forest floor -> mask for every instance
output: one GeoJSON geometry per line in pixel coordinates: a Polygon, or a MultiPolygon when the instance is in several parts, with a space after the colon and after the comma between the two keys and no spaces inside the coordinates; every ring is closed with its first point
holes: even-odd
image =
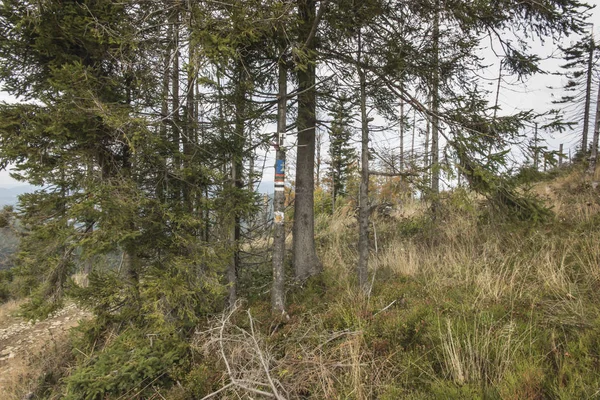
{"type": "Polygon", "coordinates": [[[19,307],[24,301],[11,301],[0,305],[0,394],[10,397],[14,393],[27,393],[27,384],[25,377],[31,361],[41,353],[52,347],[60,344],[68,333],[69,329],[77,325],[81,319],[89,317],[89,314],[79,309],[72,303],[43,321],[27,321],[17,315],[19,307]]]}

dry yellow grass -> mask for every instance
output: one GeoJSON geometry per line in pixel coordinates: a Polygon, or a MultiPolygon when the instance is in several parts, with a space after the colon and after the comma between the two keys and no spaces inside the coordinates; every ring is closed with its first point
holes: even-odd
{"type": "MultiPolygon", "coordinates": [[[[555,213],[555,220],[548,224],[513,227],[500,223],[481,223],[475,213],[448,212],[432,231],[424,235],[396,237],[388,232],[388,241],[379,243],[378,252],[372,251],[370,267],[375,276],[383,269],[391,271],[394,276],[403,276],[418,280],[434,303],[441,303],[449,290],[459,290],[473,301],[463,306],[471,310],[483,309],[490,304],[539,304],[544,311],[540,311],[547,322],[575,326],[587,326],[595,317],[594,311],[583,299],[584,294],[592,294],[600,288],[600,232],[579,230],[596,220],[600,214],[599,188],[594,189],[580,172],[536,185],[533,190],[542,196],[555,213]]],[[[510,368],[517,352],[522,346],[525,337],[514,334],[514,324],[509,320],[497,325],[480,324],[465,328],[464,322],[449,320],[440,324],[446,326],[439,333],[442,344],[443,364],[448,376],[458,384],[476,381],[501,380],[510,368]],[[491,365],[481,365],[492,353],[495,357],[491,365]],[[481,377],[481,371],[493,372],[493,377],[481,377]],[[461,330],[455,328],[462,324],[461,330]]],[[[351,300],[347,293],[353,290],[351,279],[356,261],[356,253],[348,250],[348,240],[355,237],[356,226],[351,214],[339,214],[319,235],[328,241],[321,254],[326,267],[347,292],[333,308],[335,314],[354,313],[347,310],[349,304],[356,304],[355,313],[360,313],[360,301],[351,300]]],[[[395,210],[392,221],[375,220],[379,234],[396,229],[395,225],[420,218],[426,210],[424,204],[409,204],[406,210],[395,210]]]]}
{"type": "MultiPolygon", "coordinates": [[[[476,217],[454,213],[444,215],[445,222],[436,226],[434,235],[438,238],[433,246],[427,246],[416,238],[395,239],[374,257],[373,268],[388,268],[400,275],[413,276],[424,276],[429,286],[442,288],[457,285],[471,285],[481,301],[496,301],[505,296],[516,299],[542,289],[558,296],[572,297],[576,284],[571,272],[573,260],[567,260],[568,255],[576,258],[585,275],[595,281],[600,281],[600,241],[593,232],[587,237],[582,233],[556,235],[548,234],[541,227],[524,237],[519,233],[501,232],[493,226],[479,226],[476,217]]],[[[588,223],[600,214],[599,193],[583,183],[583,175],[576,173],[537,185],[534,189],[538,192],[543,192],[547,203],[555,211],[557,221],[578,224],[588,223]]]]}
{"type": "Polygon", "coordinates": [[[588,222],[592,217],[600,212],[600,202],[598,202],[600,191],[600,186],[596,186],[600,179],[600,169],[597,169],[596,174],[592,179],[582,171],[576,170],[568,174],[563,175],[556,178],[551,181],[542,182],[535,185],[531,190],[540,197],[545,200],[546,204],[551,207],[559,219],[566,221],[583,222],[588,222]]]}

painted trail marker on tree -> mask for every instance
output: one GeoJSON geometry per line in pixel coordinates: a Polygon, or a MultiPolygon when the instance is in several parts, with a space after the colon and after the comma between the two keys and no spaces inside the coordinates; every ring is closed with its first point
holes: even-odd
{"type": "Polygon", "coordinates": [[[278,192],[284,191],[285,183],[285,160],[281,159],[277,159],[279,160],[276,160],[275,168],[275,172],[274,187],[275,191],[278,192]]]}

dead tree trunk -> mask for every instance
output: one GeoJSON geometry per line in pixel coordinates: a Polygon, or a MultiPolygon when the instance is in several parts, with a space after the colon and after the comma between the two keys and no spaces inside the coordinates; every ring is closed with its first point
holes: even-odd
{"type": "Polygon", "coordinates": [[[559,168],[561,168],[563,164],[563,144],[561,143],[559,147],[559,157],[558,164],[559,168]]]}
{"type": "Polygon", "coordinates": [[[536,121],[534,131],[534,156],[533,167],[535,171],[538,171],[539,159],[538,137],[538,124],[536,121]]]}
{"type": "Polygon", "coordinates": [[[596,168],[598,154],[598,150],[600,130],[600,85],[599,85],[597,97],[596,110],[595,120],[594,125],[594,131],[593,136],[591,153],[589,162],[589,166],[587,171],[588,175],[594,175],[596,168]]]}
{"type": "Polygon", "coordinates": [[[585,156],[588,150],[588,137],[590,114],[591,97],[592,81],[593,63],[594,51],[594,47],[593,31],[590,34],[590,52],[589,54],[586,81],[586,90],[583,128],[582,137],[582,154],[585,156]]]}

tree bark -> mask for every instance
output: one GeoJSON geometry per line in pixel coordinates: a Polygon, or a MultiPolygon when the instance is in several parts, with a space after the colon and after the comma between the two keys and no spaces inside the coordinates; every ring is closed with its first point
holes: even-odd
{"type": "MultiPolygon", "coordinates": [[[[170,63],[172,51],[172,46],[171,42],[173,31],[173,26],[170,25],[167,32],[167,47],[164,62],[164,68],[162,80],[161,120],[160,129],[159,129],[161,140],[166,144],[168,140],[168,134],[167,125],[169,109],[169,103],[168,103],[170,83],[170,77],[171,73],[170,68],[170,63]]],[[[161,203],[165,201],[165,196],[168,189],[168,170],[167,153],[164,149],[161,153],[161,164],[162,169],[159,173],[157,181],[157,190],[156,188],[157,197],[161,203]]]]}
{"type": "Polygon", "coordinates": [[[275,315],[281,315],[285,313],[285,293],[284,289],[285,277],[285,222],[284,218],[285,206],[285,194],[284,190],[286,154],[284,144],[286,128],[287,82],[287,69],[283,61],[279,62],[278,91],[277,146],[275,172],[274,211],[274,237],[272,262],[273,270],[273,284],[271,294],[271,302],[272,310],[275,315]]]}
{"type": "MultiPolygon", "coordinates": [[[[229,225],[229,246],[231,250],[231,254],[227,270],[228,288],[228,301],[230,309],[234,307],[237,299],[237,275],[238,267],[237,234],[237,218],[235,210],[230,210],[231,213],[229,225]]],[[[238,178],[234,160],[232,160],[231,167],[231,188],[235,187],[238,178]]]]}
{"type": "Polygon", "coordinates": [[[232,219],[230,237],[230,241],[232,252],[228,273],[229,287],[229,303],[232,308],[235,304],[236,298],[237,277],[240,266],[240,255],[239,246],[241,238],[241,220],[240,213],[236,198],[238,194],[242,191],[244,186],[242,177],[243,173],[243,155],[245,144],[245,120],[247,95],[246,90],[246,80],[247,78],[243,62],[239,61],[237,66],[236,77],[237,79],[235,93],[235,126],[234,135],[231,140],[233,144],[233,150],[231,156],[231,170],[232,188],[236,194],[231,201],[234,206],[231,217],[232,219]]]}
{"type": "MultiPolygon", "coordinates": [[[[174,171],[177,176],[181,171],[181,161],[180,146],[181,140],[180,129],[181,125],[180,116],[180,102],[179,89],[180,81],[179,60],[180,56],[179,41],[180,30],[179,19],[179,11],[176,7],[170,21],[173,25],[173,62],[171,82],[172,88],[172,113],[171,117],[172,123],[172,140],[175,148],[174,155],[174,171]]],[[[179,181],[173,184],[173,198],[176,203],[180,203],[181,197],[181,185],[179,181]]]]}
{"type": "Polygon", "coordinates": [[[366,78],[364,70],[360,67],[362,48],[362,37],[359,29],[358,38],[357,71],[359,76],[360,94],[361,126],[361,180],[359,190],[359,238],[358,245],[359,259],[357,267],[357,271],[358,283],[361,290],[366,291],[368,290],[369,235],[369,217],[370,211],[368,202],[369,188],[369,133],[366,104],[367,99],[366,90],[366,78]]]}
{"type": "Polygon", "coordinates": [[[590,51],[588,61],[585,104],[583,128],[582,137],[582,154],[585,156],[588,150],[588,136],[590,115],[591,95],[592,83],[593,63],[594,47],[593,31],[590,34],[590,51]]]}
{"type": "Polygon", "coordinates": [[[559,158],[558,162],[559,168],[561,168],[563,164],[563,144],[561,143],[559,147],[559,158]]]}
{"type": "Polygon", "coordinates": [[[539,123],[535,122],[534,135],[534,156],[533,167],[535,171],[538,171],[539,158],[538,137],[538,124],[539,123]]]}
{"type": "MultiPolygon", "coordinates": [[[[431,122],[428,116],[426,118],[426,126],[424,146],[423,167],[425,170],[429,170],[430,166],[429,151],[430,144],[429,142],[430,140],[431,122]]],[[[427,172],[427,178],[426,180],[429,185],[430,182],[430,172],[427,172]]],[[[431,97],[429,94],[428,99],[428,107],[431,107],[431,97]]]]}
{"type": "Polygon", "coordinates": [[[316,87],[315,52],[314,35],[311,30],[315,22],[315,12],[316,6],[314,0],[298,0],[298,13],[300,21],[299,43],[305,43],[303,50],[306,54],[305,64],[297,69],[297,76],[299,89],[297,118],[298,142],[296,169],[296,176],[293,239],[294,256],[293,261],[296,278],[301,281],[320,272],[322,267],[316,253],[314,234],[314,176],[315,144],[316,108],[316,87]]]}
{"type": "Polygon", "coordinates": [[[320,176],[321,154],[322,134],[316,134],[318,133],[315,134],[316,146],[315,144],[316,150],[315,177],[316,181],[315,184],[315,188],[320,188],[320,176]]]}
{"type": "Polygon", "coordinates": [[[416,167],[415,156],[414,150],[415,148],[415,139],[416,121],[417,123],[416,114],[416,109],[413,108],[413,124],[412,128],[411,149],[411,154],[410,158],[413,165],[410,167],[412,168],[416,167]]]}
{"type": "Polygon", "coordinates": [[[431,127],[431,171],[432,211],[432,215],[435,220],[439,207],[439,182],[440,178],[439,159],[439,72],[439,0],[436,3],[436,7],[434,19],[433,34],[433,50],[434,60],[432,80],[432,114],[433,112],[431,127]]]}
{"type": "MultiPolygon", "coordinates": [[[[193,142],[196,135],[195,96],[195,82],[197,74],[196,72],[194,47],[189,45],[189,53],[187,81],[186,94],[186,106],[185,110],[186,114],[185,135],[183,135],[183,152],[184,156],[183,161],[184,170],[188,172],[193,154],[193,142]]],[[[183,196],[184,208],[191,214],[194,210],[194,199],[191,194],[191,177],[184,175],[185,181],[183,184],[183,196]]]]}
{"type": "Polygon", "coordinates": [[[597,97],[596,108],[596,112],[594,125],[594,129],[591,152],[587,174],[593,176],[595,173],[597,161],[600,130],[600,85],[599,85],[597,97]]]}
{"type": "MultiPolygon", "coordinates": [[[[136,243],[130,239],[125,245],[125,251],[124,258],[126,270],[126,275],[130,282],[134,290],[135,302],[139,301],[139,280],[141,269],[141,263],[138,254],[138,249],[136,243]]],[[[135,160],[130,146],[127,142],[123,144],[122,153],[122,163],[121,167],[122,175],[128,180],[133,180],[133,171],[135,171],[135,160]]],[[[138,230],[136,223],[132,217],[129,221],[129,228],[132,233],[138,230]]],[[[126,104],[131,105],[131,91],[130,87],[127,87],[126,104]]]]}
{"type": "Polygon", "coordinates": [[[331,187],[332,208],[332,216],[335,212],[336,206],[336,202],[337,194],[335,185],[336,179],[336,175],[334,166],[332,164],[331,172],[331,176],[332,180],[331,187]]]}
{"type": "Polygon", "coordinates": [[[400,105],[400,124],[399,128],[400,148],[400,165],[399,170],[402,171],[404,170],[404,102],[405,101],[401,100],[400,105]]]}

